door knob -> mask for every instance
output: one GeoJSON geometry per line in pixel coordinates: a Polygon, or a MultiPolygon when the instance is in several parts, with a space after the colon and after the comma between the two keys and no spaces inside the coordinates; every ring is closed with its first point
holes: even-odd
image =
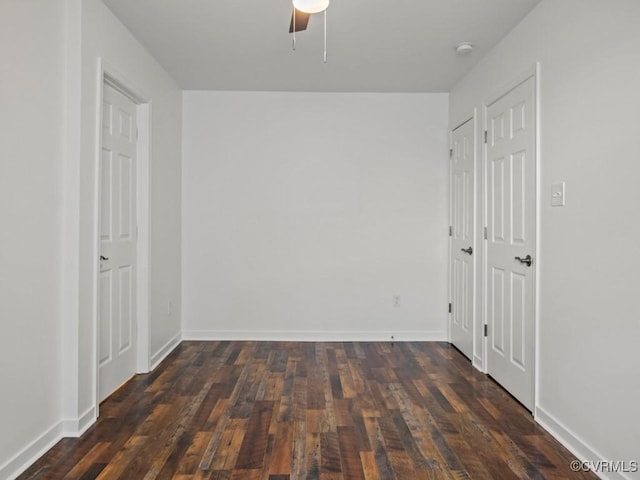
{"type": "Polygon", "coordinates": [[[102,255],[100,255],[100,260],[103,261],[108,261],[109,259],[109,258],[102,255]]]}
{"type": "Polygon", "coordinates": [[[529,268],[532,264],[532,259],[531,255],[528,254],[525,258],[517,257],[519,256],[513,257],[522,264],[526,264],[529,268]]]}
{"type": "Polygon", "coordinates": [[[472,255],[473,251],[472,247],[468,247],[467,249],[461,249],[461,251],[468,254],[468,255],[472,255]]]}

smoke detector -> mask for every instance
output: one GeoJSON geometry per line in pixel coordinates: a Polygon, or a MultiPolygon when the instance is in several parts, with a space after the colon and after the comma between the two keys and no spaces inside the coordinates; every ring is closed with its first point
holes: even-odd
{"type": "Polygon", "coordinates": [[[459,55],[467,55],[471,53],[473,49],[473,44],[470,42],[462,42],[457,45],[456,49],[456,53],[459,55]]]}

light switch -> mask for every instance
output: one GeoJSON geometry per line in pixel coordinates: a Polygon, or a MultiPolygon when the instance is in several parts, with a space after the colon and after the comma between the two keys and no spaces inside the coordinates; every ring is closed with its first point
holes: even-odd
{"type": "Polygon", "coordinates": [[[565,206],[565,182],[560,182],[552,184],[551,189],[551,206],[565,206]]]}

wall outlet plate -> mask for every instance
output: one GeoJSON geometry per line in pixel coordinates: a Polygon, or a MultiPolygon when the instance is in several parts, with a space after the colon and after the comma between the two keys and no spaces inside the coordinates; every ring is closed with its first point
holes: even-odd
{"type": "Polygon", "coordinates": [[[561,206],[565,206],[565,182],[559,182],[551,185],[551,206],[557,207],[561,206]]]}
{"type": "Polygon", "coordinates": [[[395,307],[400,307],[401,305],[401,298],[399,294],[396,294],[392,295],[392,306],[395,307]]]}

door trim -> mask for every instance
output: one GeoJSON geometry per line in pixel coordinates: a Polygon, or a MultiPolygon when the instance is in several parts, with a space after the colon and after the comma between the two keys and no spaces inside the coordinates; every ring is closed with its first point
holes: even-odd
{"type": "Polygon", "coordinates": [[[125,76],[102,58],[98,58],[97,73],[97,137],[95,157],[94,202],[94,261],[93,287],[94,297],[93,312],[94,376],[93,381],[94,403],[97,417],[99,406],[99,322],[100,295],[99,288],[100,266],[98,261],[100,248],[101,174],[100,161],[102,146],[103,90],[105,84],[114,88],[129,98],[137,106],[138,126],[136,178],[137,195],[136,199],[137,229],[136,252],[137,258],[136,293],[136,373],[147,373],[150,369],[150,354],[149,305],[150,299],[149,282],[150,222],[150,178],[151,132],[151,102],[149,97],[125,76]]]}
{"type": "MultiPolygon", "coordinates": [[[[541,70],[540,61],[532,65],[492,92],[482,103],[482,135],[488,128],[487,115],[488,107],[509,92],[530,78],[534,78],[534,87],[535,97],[534,101],[535,115],[534,129],[535,163],[534,213],[535,223],[535,241],[534,256],[536,264],[534,276],[534,297],[533,301],[534,315],[534,359],[533,386],[533,398],[532,413],[535,418],[539,397],[539,329],[540,321],[539,317],[540,307],[540,269],[543,262],[540,253],[540,238],[541,224],[540,220],[541,204],[541,180],[540,127],[541,123],[540,98],[540,74],[541,70]]],[[[487,196],[487,145],[481,139],[482,159],[482,219],[483,227],[487,225],[488,216],[486,194],[487,196]]],[[[483,257],[482,267],[482,323],[487,326],[487,262],[487,240],[483,239],[482,253],[483,257]]],[[[483,344],[483,372],[488,374],[487,349],[487,340],[485,336],[483,344]]]]}

